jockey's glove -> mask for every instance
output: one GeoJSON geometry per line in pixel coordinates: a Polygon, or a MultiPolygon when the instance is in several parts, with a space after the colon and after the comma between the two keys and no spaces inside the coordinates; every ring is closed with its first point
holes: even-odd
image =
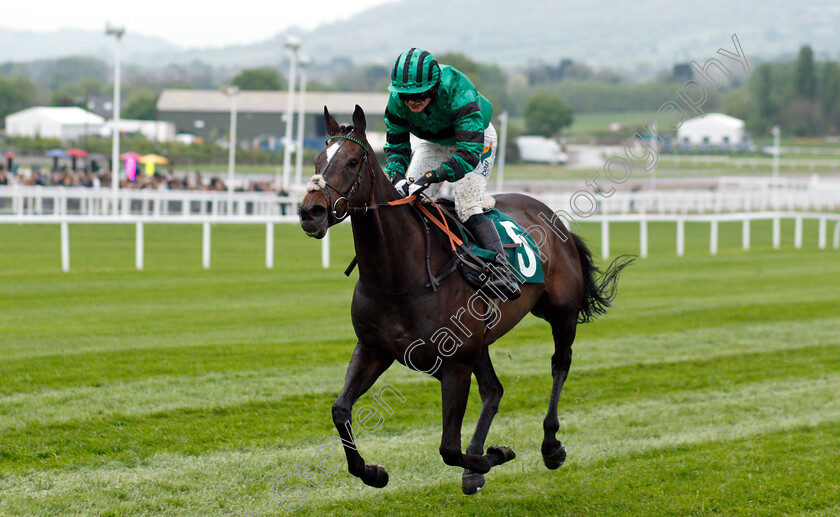
{"type": "Polygon", "coordinates": [[[408,192],[409,196],[422,192],[432,184],[443,181],[443,179],[438,174],[438,172],[433,170],[428,172],[416,180],[409,186],[409,190],[408,192]]]}
{"type": "Polygon", "coordinates": [[[401,196],[406,196],[408,193],[408,183],[405,176],[402,173],[396,172],[391,180],[394,187],[401,196]]]}

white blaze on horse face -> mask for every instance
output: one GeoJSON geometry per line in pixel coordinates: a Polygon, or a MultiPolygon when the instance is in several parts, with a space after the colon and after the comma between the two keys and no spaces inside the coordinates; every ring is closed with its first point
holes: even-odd
{"type": "Polygon", "coordinates": [[[329,146],[326,150],[327,164],[329,164],[332,159],[333,159],[337,152],[340,147],[340,143],[336,142],[335,142],[329,146]]]}

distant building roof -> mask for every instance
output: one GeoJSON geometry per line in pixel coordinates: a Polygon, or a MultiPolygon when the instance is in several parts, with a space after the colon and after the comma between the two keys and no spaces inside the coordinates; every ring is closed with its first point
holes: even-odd
{"type": "Polygon", "coordinates": [[[744,142],[744,121],[730,116],[718,113],[708,113],[704,117],[691,119],[682,123],[677,130],[677,138],[681,144],[698,145],[729,145],[744,142]]]}
{"type": "MultiPolygon", "coordinates": [[[[388,100],[388,93],[352,92],[307,92],[305,100],[305,113],[310,114],[322,114],[325,105],[333,114],[352,114],[357,103],[368,113],[383,114],[388,100]]],[[[210,112],[231,112],[231,99],[223,92],[216,90],[183,90],[167,89],[162,92],[157,104],[158,111],[171,112],[189,111],[210,112]]],[[[283,113],[287,110],[288,93],[271,91],[241,91],[237,96],[237,111],[255,113],[283,113]]],[[[300,96],[298,92],[294,97],[294,110],[298,112],[300,96]]]]}
{"type": "Polygon", "coordinates": [[[12,118],[19,115],[36,116],[48,119],[64,125],[82,125],[87,124],[91,125],[104,124],[105,118],[78,107],[32,107],[9,115],[8,118],[12,118]]]}
{"type": "Polygon", "coordinates": [[[703,118],[699,117],[688,120],[683,123],[682,126],[701,125],[728,127],[734,129],[744,128],[744,121],[724,114],[716,113],[708,113],[703,118]]]}

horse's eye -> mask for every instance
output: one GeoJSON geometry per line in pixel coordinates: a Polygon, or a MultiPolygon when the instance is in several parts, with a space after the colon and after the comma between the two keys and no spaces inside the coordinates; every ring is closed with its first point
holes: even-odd
{"type": "Polygon", "coordinates": [[[356,159],[351,159],[350,161],[349,159],[348,165],[349,167],[354,168],[359,164],[359,161],[356,159]]]}

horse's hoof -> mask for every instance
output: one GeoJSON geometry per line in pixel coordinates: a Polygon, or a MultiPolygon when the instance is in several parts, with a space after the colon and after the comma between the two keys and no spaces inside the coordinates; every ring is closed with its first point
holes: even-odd
{"type": "Polygon", "coordinates": [[[559,468],[564,462],[566,458],[566,451],[562,444],[553,452],[547,454],[543,453],[543,458],[545,466],[549,469],[552,470],[559,468]]]}
{"type": "Polygon", "coordinates": [[[491,457],[494,466],[503,464],[517,457],[515,453],[510,447],[494,445],[487,448],[487,455],[491,457]]]}
{"type": "Polygon", "coordinates": [[[388,484],[389,478],[388,474],[385,468],[379,465],[373,464],[365,465],[364,473],[361,480],[367,485],[377,488],[383,488],[388,484]]]}
{"type": "Polygon", "coordinates": [[[464,494],[471,495],[476,493],[481,490],[486,483],[485,476],[465,469],[462,479],[462,489],[464,494]]]}

